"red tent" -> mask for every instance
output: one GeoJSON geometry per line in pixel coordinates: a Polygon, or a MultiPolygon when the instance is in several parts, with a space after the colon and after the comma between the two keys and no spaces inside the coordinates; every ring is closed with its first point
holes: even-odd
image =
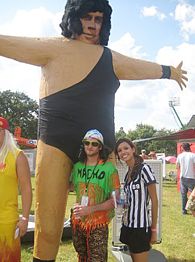
{"type": "Polygon", "coordinates": [[[193,140],[195,143],[195,128],[192,128],[190,129],[179,131],[175,133],[170,134],[170,135],[164,136],[157,138],[156,136],[155,140],[177,140],[184,141],[185,139],[185,142],[193,140]]]}
{"type": "Polygon", "coordinates": [[[153,137],[141,139],[134,140],[133,142],[137,143],[140,142],[154,140],[175,140],[188,142],[188,141],[190,142],[191,141],[195,142],[195,128],[190,128],[192,129],[188,129],[180,131],[164,136],[157,137],[153,137]]]}

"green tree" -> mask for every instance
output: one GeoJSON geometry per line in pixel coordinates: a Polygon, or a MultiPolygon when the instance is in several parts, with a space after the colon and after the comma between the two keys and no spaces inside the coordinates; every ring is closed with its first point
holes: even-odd
{"type": "MultiPolygon", "coordinates": [[[[129,130],[127,135],[132,141],[136,140],[140,140],[153,137],[156,132],[156,128],[155,130],[154,127],[150,125],[140,123],[142,124],[136,124],[136,129],[134,130],[129,130]]],[[[142,149],[145,149],[148,154],[149,152],[148,145],[148,141],[143,141],[145,140],[136,143],[136,145],[138,154],[139,153],[140,153],[142,149]]]]}
{"type": "Polygon", "coordinates": [[[10,131],[13,133],[16,126],[20,126],[22,130],[22,136],[31,139],[35,139],[37,138],[37,134],[38,112],[38,106],[37,101],[33,100],[23,93],[19,92],[13,92],[9,90],[5,90],[7,91],[0,92],[0,115],[8,119],[10,126],[10,131]]]}
{"type": "MultiPolygon", "coordinates": [[[[170,141],[157,139],[153,140],[149,138],[156,137],[160,137],[168,135],[172,133],[174,131],[163,129],[165,128],[158,130],[153,127],[153,126],[141,123],[136,125],[136,129],[134,130],[129,130],[127,134],[125,136],[129,138],[133,141],[137,140],[136,141],[137,152],[140,153],[142,149],[145,149],[147,154],[151,151],[155,151],[157,152],[164,153],[167,155],[176,155],[176,141],[170,141]]],[[[116,133],[116,138],[120,137],[124,137],[123,128],[116,133]]]]}
{"type": "MultiPolygon", "coordinates": [[[[174,140],[153,140],[151,144],[151,148],[152,147],[157,149],[157,152],[162,152],[166,154],[167,155],[175,155],[177,154],[177,150],[176,148],[177,142],[174,140]]],[[[153,136],[160,137],[169,135],[174,132],[170,130],[167,130],[163,128],[163,129],[158,130],[153,136]]],[[[149,146],[149,150],[153,150],[150,148],[149,146]]]]}
{"type": "Polygon", "coordinates": [[[127,136],[127,135],[124,130],[123,127],[120,127],[119,131],[117,131],[115,135],[116,139],[116,141],[121,138],[123,138],[127,136]]]}
{"type": "Polygon", "coordinates": [[[134,130],[129,130],[127,134],[128,137],[132,139],[130,140],[135,140],[142,139],[146,138],[151,137],[156,133],[156,129],[153,128],[155,127],[145,124],[140,123],[142,124],[136,124],[136,129],[134,130]]]}

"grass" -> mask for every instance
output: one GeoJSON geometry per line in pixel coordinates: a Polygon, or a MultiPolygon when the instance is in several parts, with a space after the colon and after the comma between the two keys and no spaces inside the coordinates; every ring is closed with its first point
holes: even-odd
{"type": "MultiPolygon", "coordinates": [[[[192,233],[195,233],[195,218],[190,215],[181,215],[181,208],[180,193],[178,192],[176,183],[172,179],[163,181],[163,197],[162,220],[162,243],[154,245],[153,248],[158,250],[162,252],[166,257],[168,262],[195,262],[195,238],[192,237],[192,233]]],[[[61,243],[56,261],[57,262],[77,262],[76,253],[72,244],[72,240],[68,241],[65,241],[61,243]]],[[[24,245],[22,247],[22,262],[32,261],[32,253],[33,247],[24,245]]],[[[75,200],[75,196],[74,193],[70,193],[67,206],[66,217],[68,217],[70,208],[73,204],[75,200]]],[[[114,262],[115,260],[112,255],[111,251],[112,235],[112,227],[110,224],[109,251],[109,262],[114,262]]],[[[171,170],[175,170],[175,166],[170,164],[166,166],[167,173],[171,170]]],[[[32,178],[32,184],[34,189],[34,178],[32,178]]],[[[32,213],[34,212],[32,207],[32,213]]]]}
{"type": "Polygon", "coordinates": [[[182,215],[181,210],[180,195],[176,188],[176,184],[168,181],[169,182],[164,182],[163,187],[163,204],[162,213],[163,211],[162,218],[162,243],[158,245],[155,245],[154,249],[160,250],[166,257],[169,262],[185,262],[183,261],[190,262],[195,261],[195,239],[191,236],[195,231],[195,218],[190,215],[182,215]]]}

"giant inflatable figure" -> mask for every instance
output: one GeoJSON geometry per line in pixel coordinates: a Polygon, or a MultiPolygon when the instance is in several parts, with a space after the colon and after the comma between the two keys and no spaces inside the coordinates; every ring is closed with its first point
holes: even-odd
{"type": "Polygon", "coordinates": [[[167,78],[175,80],[181,88],[185,87],[186,76],[181,63],[176,68],[172,66],[164,66],[154,63],[124,56],[105,47],[108,43],[111,25],[111,16],[112,10],[107,0],[68,0],[65,7],[65,12],[60,25],[63,37],[51,38],[32,38],[8,36],[0,36],[0,55],[11,59],[41,67],[42,73],[40,88],[40,106],[37,159],[36,164],[36,204],[35,208],[36,220],[34,254],[34,261],[55,261],[58,250],[64,219],[68,191],[69,177],[73,163],[77,160],[81,140],[88,129],[97,128],[104,136],[106,145],[113,149],[115,141],[114,122],[114,106],[115,94],[119,86],[119,80],[134,80],[167,78]]]}

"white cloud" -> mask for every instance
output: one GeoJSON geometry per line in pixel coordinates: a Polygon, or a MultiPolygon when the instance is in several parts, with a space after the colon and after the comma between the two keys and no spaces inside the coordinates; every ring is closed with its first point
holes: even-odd
{"type": "Polygon", "coordinates": [[[156,61],[160,63],[167,64],[172,64],[175,66],[177,66],[182,60],[183,62],[183,68],[188,71],[188,76],[189,80],[188,84],[195,92],[195,87],[193,84],[195,80],[195,44],[194,44],[183,43],[174,48],[170,46],[166,46],[160,49],[156,57],[156,61]]]}
{"type": "MultiPolygon", "coordinates": [[[[116,130],[123,126],[125,130],[133,129],[140,123],[150,124],[156,128],[177,129],[181,127],[178,121],[173,114],[172,110],[169,106],[169,100],[176,96],[180,98],[180,106],[176,107],[176,109],[183,123],[186,124],[194,113],[194,106],[195,88],[193,83],[195,82],[195,45],[183,43],[175,48],[171,46],[164,47],[159,50],[156,57],[156,61],[161,64],[177,66],[182,59],[184,63],[183,67],[188,71],[189,83],[187,84],[188,88],[182,92],[176,82],[168,80],[128,81],[121,81],[121,86],[116,95],[116,106],[115,111],[116,121],[116,130]]],[[[141,52],[141,47],[136,50],[136,43],[132,36],[128,38],[123,37],[116,42],[118,43],[112,43],[110,47],[114,47],[116,51],[120,51],[124,54],[144,59],[144,55],[141,52]],[[125,43],[124,39],[130,39],[125,43]]]]}
{"type": "Polygon", "coordinates": [[[122,54],[138,58],[145,56],[146,54],[141,52],[142,46],[137,46],[134,39],[129,32],[125,34],[117,41],[113,42],[109,44],[109,47],[114,50],[121,53],[122,54]]]}
{"type": "Polygon", "coordinates": [[[164,13],[160,12],[156,6],[151,6],[149,7],[143,7],[141,11],[141,14],[146,17],[156,17],[160,20],[164,20],[166,17],[166,15],[164,13]]]}
{"type": "Polygon", "coordinates": [[[187,3],[183,2],[181,3],[179,3],[176,7],[174,15],[176,21],[179,21],[181,28],[181,33],[185,40],[188,41],[190,37],[190,36],[195,34],[195,5],[191,5],[187,3]]]}
{"type": "Polygon", "coordinates": [[[22,36],[44,36],[59,35],[60,33],[59,22],[63,14],[59,13],[54,14],[50,12],[43,7],[41,7],[37,9],[33,9],[29,11],[23,10],[18,10],[12,21],[10,21],[5,24],[0,25],[0,31],[2,34],[6,34],[22,36]]]}
{"type": "MultiPolygon", "coordinates": [[[[53,14],[41,6],[40,8],[29,11],[23,10],[18,10],[12,20],[4,24],[0,24],[0,30],[1,34],[7,34],[21,36],[28,36],[32,37],[37,36],[43,36],[60,35],[59,21],[61,20],[62,14],[58,13],[53,14]]],[[[0,58],[0,72],[1,70],[0,79],[0,90],[7,90],[18,91],[23,92],[32,98],[38,100],[39,93],[40,73],[40,68],[16,62],[10,59],[0,58]]]]}
{"type": "Polygon", "coordinates": [[[29,96],[29,97],[38,101],[39,92],[40,74],[40,68],[33,66],[21,63],[19,63],[9,59],[1,58],[0,61],[0,89],[1,91],[6,90],[10,90],[14,92],[16,91],[23,92],[29,96]]]}

